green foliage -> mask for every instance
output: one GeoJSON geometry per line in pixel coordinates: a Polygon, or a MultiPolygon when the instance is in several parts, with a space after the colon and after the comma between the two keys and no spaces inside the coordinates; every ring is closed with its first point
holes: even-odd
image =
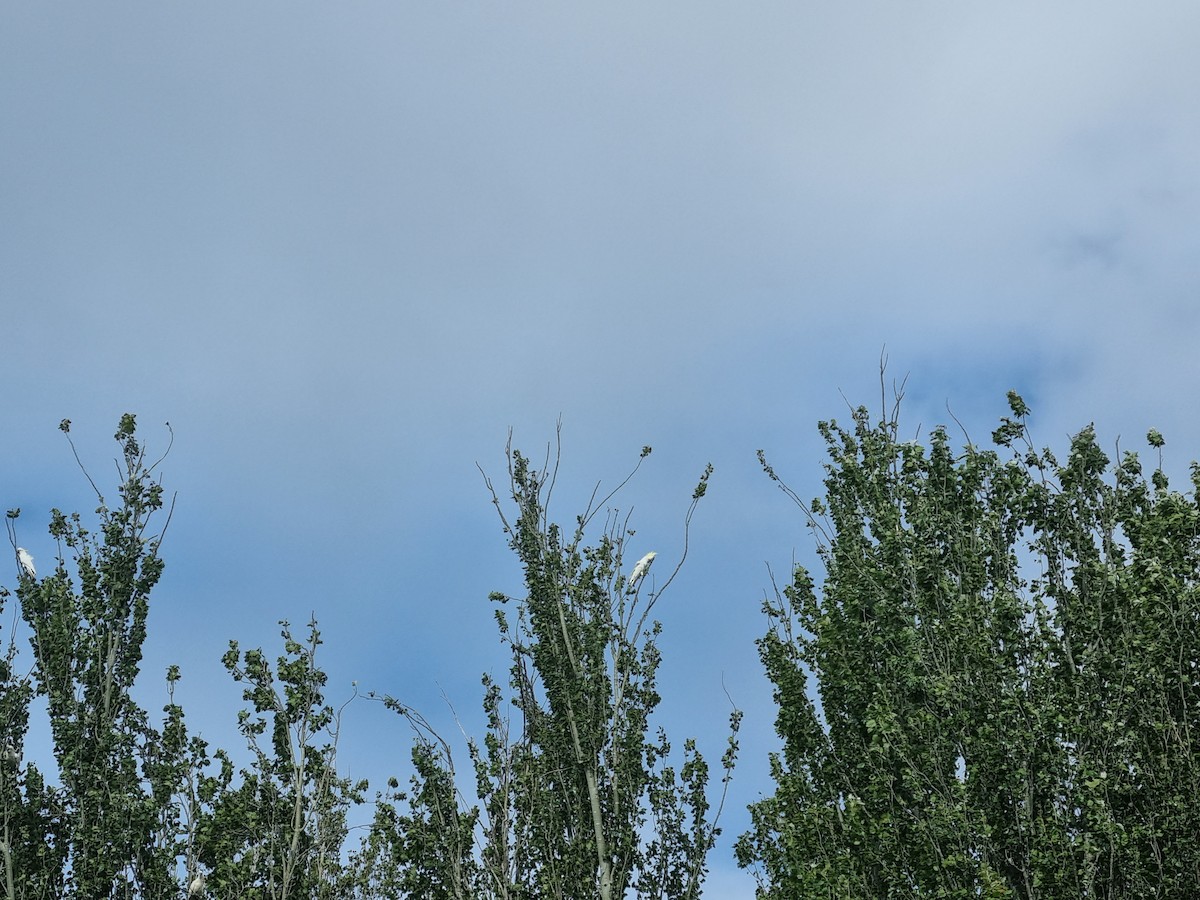
{"type": "MultiPolygon", "coordinates": [[[[821,586],[803,568],[764,606],[770,625],[758,648],[775,693],[783,749],[771,761],[776,793],[752,806],[752,829],[737,842],[738,861],[757,870],[760,896],[795,898],[1189,898],[1200,883],[1200,768],[1194,736],[1200,714],[1200,466],[1193,466],[1190,494],[1172,490],[1161,463],[1163,436],[1151,429],[1146,441],[1160,459],[1147,475],[1137,454],[1125,451],[1113,465],[1089,427],[1074,437],[1063,462],[1030,441],[1023,399],[1010,392],[1010,411],[992,435],[996,449],[955,449],[943,428],[922,445],[898,440],[897,410],[877,424],[860,408],[849,426],[820,424],[829,453],[825,498],[800,505],[821,542],[821,586]]],[[[468,744],[469,772],[456,772],[450,746],[414,710],[384,698],[415,730],[409,784],[391,781],[358,848],[345,856],[348,814],[368,788],[336,774],[341,713],[326,701],[316,622],[299,641],[284,621],[278,658],[231,643],[223,663],[244,691],[245,762],[190,735],[175,697],[179,668],[167,670],[169,699],[157,724],[133,701],[165,527],[150,528],[166,500],[130,414],[118,426],[119,503],[110,506],[97,489],[96,525],[53,509],[49,519],[58,557],[40,578],[20,567],[16,592],[0,589],[0,610],[15,594],[33,653],[24,667],[11,633],[0,661],[0,889],[7,898],[179,898],[198,874],[206,896],[258,898],[686,898],[700,896],[720,812],[709,802],[710,768],[690,739],[676,757],[665,733],[654,729],[661,627],[652,612],[679,569],[633,580],[625,556],[636,535],[604,497],[564,529],[548,518],[555,474],[511,450],[508,499],[491,494],[524,575],[523,597],[492,596],[500,636],[511,657],[507,680],[482,679],[486,733],[468,744]],[[40,694],[49,708],[55,773],[23,759],[30,704],[40,694]]],[[[737,711],[721,763],[726,789],[737,756],[737,711]]],[[[709,467],[694,490],[683,533],[708,486],[709,467]]],[[[20,509],[4,519],[15,553],[20,509]]]]}
{"type": "Polygon", "coordinates": [[[325,673],[315,665],[315,655],[321,640],[314,620],[304,645],[293,639],[288,622],[280,622],[285,653],[272,666],[260,648],[242,652],[234,640],[222,661],[235,681],[247,684],[242,697],[251,707],[240,712],[237,721],[254,761],[235,778],[233,762],[226,751],[217,750],[218,774],[200,776],[194,802],[196,825],[196,857],[207,873],[208,889],[216,895],[266,899],[342,897],[340,853],[347,834],[346,817],[350,805],[361,803],[365,783],[353,784],[337,775],[335,765],[340,716],[324,699],[325,673]]]}
{"type": "MultiPolygon", "coordinates": [[[[522,564],[527,595],[521,602],[498,596],[497,624],[512,654],[509,682],[521,732],[501,710],[501,690],[485,677],[486,707],[490,727],[483,747],[471,747],[487,840],[482,855],[489,897],[623,897],[630,888],[645,897],[698,897],[706,870],[706,858],[718,833],[706,796],[708,767],[690,740],[679,773],[665,763],[671,750],[664,733],[651,738],[649,721],[660,700],[656,687],[661,625],[649,616],[674,574],[654,591],[643,580],[631,585],[622,573],[625,548],[634,534],[613,510],[595,545],[583,543],[598,506],[584,511],[569,534],[548,519],[546,503],[555,479],[547,470],[536,471],[519,451],[510,452],[510,493],[518,516],[511,523],[493,491],[505,530],[522,564]],[[503,606],[516,602],[516,617],[511,622],[503,606]]],[[[724,758],[726,785],[733,765],[738,716],[735,712],[729,751],[724,758]]],[[[712,472],[709,466],[696,487],[684,532],[712,472]]]]}
{"type": "MultiPolygon", "coordinates": [[[[59,549],[55,572],[40,579],[23,572],[17,592],[34,656],[32,682],[20,682],[5,692],[12,746],[17,763],[31,691],[46,697],[61,788],[48,788],[40,772],[30,764],[16,777],[25,792],[19,801],[6,780],[6,829],[14,832],[8,895],[105,897],[138,894],[158,897],[174,885],[171,796],[161,777],[172,768],[161,737],[129,694],[139,671],[146,630],[149,593],[163,572],[158,550],[163,532],[150,532],[150,517],[163,507],[163,492],[136,436],[134,416],[125,415],[115,436],[121,450],[121,504],[111,509],[97,490],[99,531],[92,534],[77,516],[52,510],[49,530],[59,549]],[[65,561],[69,553],[76,573],[72,578],[65,561]]],[[[8,517],[10,538],[15,546],[15,510],[8,517]]]]}
{"type": "MultiPolygon", "coordinates": [[[[22,764],[24,739],[29,720],[29,706],[36,688],[30,678],[17,675],[18,654],[15,642],[10,641],[0,667],[0,818],[2,825],[0,836],[0,876],[6,897],[20,896],[52,898],[62,896],[62,874],[66,858],[66,847],[60,814],[61,802],[59,793],[46,785],[41,772],[33,763],[22,764]]],[[[11,593],[6,589],[0,589],[0,614],[11,593]]]]}
{"type": "MultiPolygon", "coordinates": [[[[649,739],[649,718],[659,701],[655,686],[660,626],[648,616],[663,587],[653,592],[621,575],[625,542],[634,534],[611,518],[596,547],[581,544],[593,512],[585,513],[568,542],[545,517],[545,479],[518,452],[510,456],[516,526],[505,525],[525,569],[528,598],[520,602],[512,628],[500,610],[496,618],[513,655],[510,679],[521,733],[512,733],[501,689],[485,677],[486,738],[468,745],[480,807],[462,802],[449,747],[414,710],[384,699],[415,727],[411,789],[377,794],[375,817],[358,849],[343,860],[348,812],[368,786],[338,777],[335,763],[341,716],[325,701],[326,674],[315,664],[320,637],[314,620],[302,644],[282,621],[283,653],[272,663],[261,649],[244,650],[233,640],[222,661],[248,704],[236,719],[250,757],[246,765],[189,733],[175,695],[180,669],[167,669],[168,702],[159,728],[132,699],[148,625],[149,597],[164,568],[159,553],[165,527],[153,533],[149,521],[164,505],[163,491],[128,413],[118,424],[120,503],[111,507],[83,469],[99,501],[94,532],[76,515],[52,510],[49,531],[60,547],[54,570],[40,579],[22,567],[17,593],[33,652],[32,675],[19,677],[14,639],[0,663],[0,853],[4,897],[162,898],[201,895],[269,900],[347,897],[622,897],[632,888],[645,897],[697,897],[717,829],[707,799],[708,765],[689,740],[678,771],[666,763],[671,750],[664,733],[649,739]],[[60,787],[51,787],[33,763],[21,763],[30,702],[39,693],[47,698],[60,787]]],[[[737,712],[723,761],[727,786],[736,753],[737,712]]],[[[695,490],[687,521],[706,489],[709,467],[695,490]]],[[[5,518],[14,550],[20,509],[5,518]]],[[[59,424],[70,442],[70,421],[59,424]]]]}
{"type": "MultiPolygon", "coordinates": [[[[1193,737],[1200,718],[1199,644],[1200,509],[1193,496],[1171,491],[1160,467],[1146,483],[1136,454],[1126,452],[1112,470],[1090,427],[1074,438],[1065,464],[1033,446],[1024,424],[1026,404],[1010,392],[1011,414],[992,435],[999,450],[966,449],[956,455],[943,428],[932,432],[928,447],[897,441],[897,415],[872,426],[866,409],[855,410],[852,428],[821,423],[829,454],[825,499],[800,505],[820,539],[825,575],[820,591],[804,568],[765,610],[771,627],[758,646],[779,707],[777,727],[785,748],[771,760],[776,793],[752,806],[753,828],[737,844],[739,863],[757,867],[760,897],[1089,898],[1188,897],[1200,882],[1200,764],[1193,737]]],[[[1161,448],[1162,436],[1152,430],[1148,443],[1161,448]]]]}
{"type": "MultiPolygon", "coordinates": [[[[284,623],[284,653],[273,670],[260,649],[240,656],[235,642],[224,660],[233,678],[248,683],[239,724],[251,750],[252,765],[237,772],[227,751],[216,751],[217,773],[208,774],[213,760],[204,741],[189,735],[174,692],[181,675],[175,665],[167,671],[169,699],[158,729],[131,696],[147,631],[149,596],[164,568],[158,553],[165,528],[151,532],[150,518],[165,505],[162,488],[139,440],[134,416],[126,414],[114,434],[120,449],[120,503],[111,508],[96,486],[98,529],[89,531],[79,515],[52,510],[49,531],[60,547],[54,571],[41,579],[22,571],[17,593],[33,652],[32,676],[18,678],[14,641],[0,665],[0,786],[2,888],[7,898],[175,898],[201,873],[207,873],[209,895],[271,899],[349,896],[340,854],[346,835],[346,809],[360,800],[365,784],[352,786],[333,772],[338,716],[323,700],[324,675],[314,663],[319,637],[313,622],[306,646],[295,641],[284,623]],[[36,693],[46,696],[60,787],[51,787],[34,763],[21,763],[30,702],[36,693]],[[270,742],[259,744],[269,725],[270,742]]],[[[14,549],[19,510],[10,510],[6,520],[14,549]]],[[[69,420],[59,426],[69,436],[69,420]]]]}
{"type": "Polygon", "coordinates": [[[450,747],[419,714],[390,698],[383,698],[386,705],[408,720],[417,735],[412,749],[414,772],[411,778],[411,795],[396,791],[397,782],[391,781],[392,792],[377,796],[375,820],[359,852],[353,855],[351,867],[356,890],[353,896],[365,898],[419,897],[437,900],[478,897],[480,869],[473,854],[478,811],[460,803],[450,747]],[[396,804],[408,801],[408,813],[401,813],[396,804]]]}
{"type": "MultiPolygon", "coordinates": [[[[506,533],[523,567],[527,596],[519,600],[493,593],[501,639],[511,651],[509,703],[501,686],[484,675],[484,711],[489,725],[482,743],[468,743],[479,806],[469,806],[457,798],[450,748],[420,717],[392,699],[386,702],[408,718],[417,733],[409,814],[402,816],[382,801],[376,822],[384,822],[359,859],[370,863],[370,881],[412,896],[458,898],[621,898],[632,890],[643,898],[697,898],[706,872],[706,858],[719,832],[707,798],[708,765],[689,739],[678,771],[667,764],[671,748],[664,733],[650,734],[650,719],[660,700],[654,681],[661,658],[656,642],[662,627],[649,613],[674,576],[673,571],[656,591],[623,575],[624,551],[633,533],[613,510],[594,546],[583,543],[598,507],[588,507],[569,534],[548,519],[546,507],[554,477],[534,469],[521,453],[510,450],[510,494],[517,513],[513,522],[488,481],[506,533]]],[[[734,712],[722,783],[727,787],[736,756],[739,713],[734,712]]],[[[694,493],[687,524],[708,483],[709,466],[694,493]]]]}

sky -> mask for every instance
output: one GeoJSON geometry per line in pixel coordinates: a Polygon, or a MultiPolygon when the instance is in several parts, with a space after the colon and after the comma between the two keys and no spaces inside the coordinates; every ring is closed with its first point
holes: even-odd
{"type": "MultiPolygon", "coordinates": [[[[87,3],[0,4],[0,303],[6,383],[0,505],[23,509],[17,538],[45,567],[56,551],[45,529],[51,507],[92,512],[95,501],[57,425],[64,416],[92,477],[115,493],[113,432],[122,413],[133,411],[152,452],[175,442],[160,471],[177,500],[153,602],[140,697],[153,712],[166,700],[162,671],[178,662],[190,727],[231,748],[240,693],[219,664],[229,640],[278,652],[278,621],[319,619],[331,702],[371,689],[410,703],[444,731],[481,733],[479,675],[506,672],[487,594],[520,591],[520,575],[479,470],[504,483],[506,442],[540,458],[561,428],[561,471],[550,517],[571,524],[596,485],[616,487],[648,444],[655,451],[613,503],[633,519],[632,559],[656,549],[658,578],[681,558],[686,505],[707,462],[716,469],[692,524],[687,561],[655,609],[663,624],[660,719],[678,746],[691,734],[713,761],[722,753],[730,697],[745,713],[739,766],[727,801],[707,896],[752,897],[754,880],[732,862],[731,841],[749,825],[745,805],[769,793],[774,707],[754,651],[770,580],[816,558],[802,515],[758,469],[759,447],[802,498],[820,493],[823,453],[815,423],[879,401],[881,356],[888,383],[907,378],[901,425],[915,435],[954,418],[983,443],[1015,388],[1029,402],[1035,441],[1057,448],[1092,421],[1105,446],[1141,447],[1148,427],[1163,431],[1167,471],[1183,474],[1200,449],[1194,394],[1200,377],[1200,55],[1200,6],[1190,2],[838,3],[410,3],[87,3]]],[[[345,710],[339,760],[354,777],[408,776],[409,732],[378,704],[359,700],[345,710]]]]}

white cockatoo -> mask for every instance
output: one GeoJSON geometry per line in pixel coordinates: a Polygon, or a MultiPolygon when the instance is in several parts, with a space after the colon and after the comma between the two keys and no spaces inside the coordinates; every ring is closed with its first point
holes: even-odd
{"type": "Polygon", "coordinates": [[[646,574],[657,555],[656,552],[651,551],[644,556],[636,563],[627,583],[629,591],[635,590],[640,582],[646,574]]]}
{"type": "Polygon", "coordinates": [[[36,572],[33,558],[25,548],[17,547],[17,553],[19,562],[25,573],[30,577],[36,577],[36,572]]]}
{"type": "Polygon", "coordinates": [[[205,875],[201,872],[195,876],[189,885],[188,890],[188,897],[190,898],[203,896],[206,884],[205,875]]]}

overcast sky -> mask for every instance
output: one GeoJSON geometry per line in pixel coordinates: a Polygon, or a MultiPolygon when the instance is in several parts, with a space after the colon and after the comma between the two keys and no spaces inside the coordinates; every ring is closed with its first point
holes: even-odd
{"type": "MultiPolygon", "coordinates": [[[[18,539],[49,569],[55,548],[44,528],[51,506],[90,512],[95,503],[56,424],[65,416],[96,481],[114,488],[112,435],[121,412],[133,411],[153,451],[176,439],[162,473],[178,500],[151,615],[142,697],[157,712],[167,663],[183,665],[180,694],[193,727],[228,747],[239,696],[218,663],[230,637],[277,652],[277,620],[320,618],[332,701],[361,689],[391,693],[453,731],[443,692],[469,728],[477,728],[481,671],[505,672],[487,592],[520,590],[519,574],[476,466],[503,477],[505,440],[540,455],[562,417],[562,473],[552,515],[569,524],[596,482],[615,487],[647,443],[656,449],[616,504],[633,511],[634,556],[655,548],[662,571],[681,554],[683,513],[706,462],[717,469],[693,524],[689,560],[657,608],[664,625],[661,722],[719,758],[729,695],[746,711],[742,761],[728,803],[708,896],[752,897],[753,881],[733,864],[729,844],[748,825],[744,805],[771,790],[765,756],[775,745],[771,699],[754,652],[769,575],[814,557],[802,517],[757,469],[760,446],[802,497],[820,492],[822,453],[814,424],[878,400],[882,348],[892,377],[908,376],[905,423],[914,433],[955,416],[983,443],[1014,388],[1031,404],[1034,434],[1053,447],[1093,420],[1105,445],[1140,446],[1148,426],[1164,432],[1169,470],[1182,473],[1200,450],[1196,397],[1200,333],[1200,6],[1192,2],[608,3],[206,3],[4,3],[0,8],[0,295],[6,460],[0,471],[0,505],[23,508],[18,539]]],[[[357,776],[407,775],[408,733],[376,704],[349,707],[340,760],[357,776]]]]}

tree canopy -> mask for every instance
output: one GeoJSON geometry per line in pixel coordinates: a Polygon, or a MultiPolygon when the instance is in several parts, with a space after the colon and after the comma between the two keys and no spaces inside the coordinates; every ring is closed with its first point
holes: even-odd
{"type": "MultiPolygon", "coordinates": [[[[160,726],[133,700],[168,516],[158,525],[166,494],[129,413],[117,427],[122,480],[112,505],[87,476],[99,502],[95,532],[77,515],[51,511],[50,531],[59,551],[52,570],[39,576],[15,539],[20,510],[9,510],[7,523],[19,575],[16,595],[29,635],[33,666],[21,676],[15,639],[0,664],[0,889],[7,898],[157,898],[202,896],[262,900],[293,898],[597,898],[699,896],[736,755],[739,712],[733,711],[717,810],[709,805],[709,765],[691,738],[676,756],[665,732],[653,726],[661,626],[650,613],[675,573],[657,585],[646,580],[647,561],[633,574],[624,554],[633,531],[607,498],[584,511],[567,530],[550,520],[547,506],[554,475],[509,448],[509,486],[503,499],[487,480],[504,532],[524,572],[525,597],[492,596],[500,639],[512,656],[507,686],[482,677],[487,733],[465,747],[475,798],[468,801],[451,746],[419,713],[388,694],[377,696],[415,729],[408,791],[394,778],[374,798],[375,816],[357,847],[348,845],[348,810],[364,802],[368,785],[337,774],[341,712],[326,701],[326,676],[316,661],[321,635],[314,620],[301,638],[280,621],[283,652],[275,658],[232,639],[221,662],[243,691],[244,708],[235,714],[245,751],[215,749],[189,732],[173,693],[182,673],[174,664],[166,673],[170,699],[160,726]],[[23,753],[31,701],[46,696],[54,743],[54,780],[23,753]]],[[[711,467],[700,476],[685,517],[685,532],[706,489],[711,467]]]]}
{"type": "MultiPolygon", "coordinates": [[[[1172,491],[1159,461],[1147,479],[1139,454],[1126,450],[1112,467],[1089,426],[1074,437],[1064,462],[1031,442],[1023,399],[1010,392],[1011,413],[993,434],[994,449],[953,449],[944,427],[932,431],[927,447],[900,439],[897,411],[877,423],[860,407],[849,425],[820,424],[829,454],[824,498],[805,503],[791,491],[819,540],[824,576],[820,586],[803,566],[765,608],[771,627],[758,646],[775,693],[782,750],[771,758],[776,793],[752,806],[753,828],[738,842],[739,861],[757,870],[760,897],[1116,898],[1192,896],[1200,882],[1200,768],[1195,741],[1200,720],[1200,543],[1199,470],[1193,463],[1191,493],[1172,491]]],[[[1154,453],[1164,442],[1153,430],[1146,439],[1154,453]]],[[[767,475],[783,484],[764,458],[767,475]]]]}
{"type": "MultiPolygon", "coordinates": [[[[282,620],[278,656],[231,641],[221,662],[243,691],[244,707],[234,713],[244,748],[214,748],[190,732],[174,693],[181,669],[166,670],[169,700],[158,721],[133,700],[172,506],[130,414],[117,428],[120,480],[111,504],[88,476],[98,502],[95,523],[51,509],[49,527],[59,552],[40,574],[17,544],[18,509],[6,514],[29,662],[12,634],[0,664],[0,890],[5,898],[488,898],[510,900],[700,897],[736,760],[741,712],[732,709],[718,784],[694,739],[675,745],[656,723],[661,626],[652,612],[685,560],[655,562],[614,501],[625,482],[562,526],[549,513],[558,461],[537,467],[510,446],[506,487],[484,481],[522,575],[523,591],[489,597],[508,668],[506,678],[481,677],[485,732],[456,749],[420,712],[388,693],[373,694],[412,728],[409,776],[374,792],[372,821],[352,844],[347,817],[371,786],[338,773],[341,709],[329,702],[316,621],[300,635],[282,620]],[[33,699],[41,696],[49,713],[53,760],[28,760],[24,745],[33,699]]],[[[757,648],[773,690],[781,749],[770,758],[774,793],[750,805],[751,825],[734,849],[764,898],[1057,900],[1192,897],[1200,880],[1200,757],[1200,467],[1193,463],[1188,491],[1173,490],[1162,465],[1163,436],[1147,434],[1152,466],[1127,449],[1111,461],[1089,426],[1072,438],[1063,460],[1032,442],[1024,400],[1014,393],[989,447],[953,447],[947,428],[935,428],[925,442],[900,440],[899,402],[877,420],[860,407],[847,425],[819,423],[828,453],[824,496],[806,503],[759,453],[765,473],[798,505],[819,546],[820,573],[801,567],[763,604],[768,627],[757,648]]],[[[702,473],[683,516],[685,552],[694,511],[708,490],[711,466],[702,473]]]]}

